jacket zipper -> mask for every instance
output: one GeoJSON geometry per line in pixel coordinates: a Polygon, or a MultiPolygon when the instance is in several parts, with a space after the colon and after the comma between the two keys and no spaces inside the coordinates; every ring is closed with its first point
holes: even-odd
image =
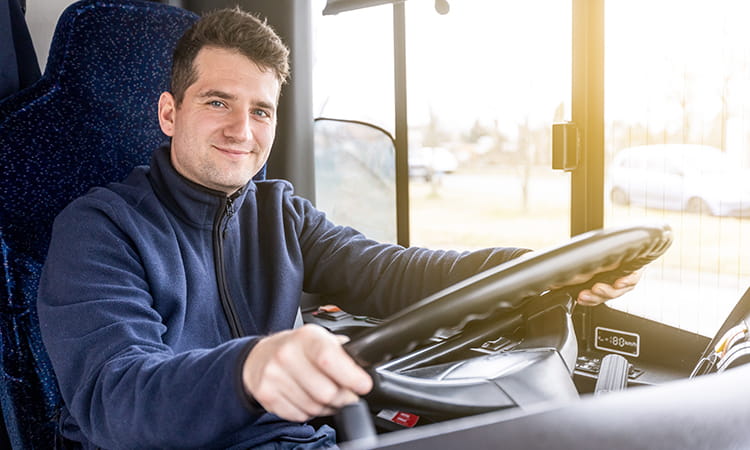
{"type": "Polygon", "coordinates": [[[213,234],[214,248],[214,263],[220,299],[222,307],[229,325],[231,334],[234,339],[243,336],[244,332],[239,321],[234,304],[230,296],[226,278],[226,273],[224,263],[224,241],[226,230],[229,221],[235,212],[232,198],[226,198],[218,211],[214,224],[213,234]]]}

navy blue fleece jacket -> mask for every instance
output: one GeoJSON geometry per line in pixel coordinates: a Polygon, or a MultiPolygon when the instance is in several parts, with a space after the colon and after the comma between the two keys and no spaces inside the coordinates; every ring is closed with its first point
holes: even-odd
{"type": "Polygon", "coordinates": [[[523,253],[517,249],[491,249],[474,252],[433,251],[373,242],[353,229],[334,225],[306,200],[293,195],[291,184],[278,180],[251,183],[231,197],[195,184],[179,175],[169,163],[169,147],[156,150],[150,167],[137,167],[125,181],[94,190],[70,204],[55,220],[51,245],[39,288],[38,309],[44,342],[52,359],[66,407],[62,414],[64,435],[89,445],[107,448],[210,448],[249,447],[284,435],[306,437],[314,431],[308,425],[287,422],[259,408],[244,395],[240,377],[242,361],[260,336],[293,327],[301,292],[321,293],[351,312],[383,317],[452,283],[523,253]]]}

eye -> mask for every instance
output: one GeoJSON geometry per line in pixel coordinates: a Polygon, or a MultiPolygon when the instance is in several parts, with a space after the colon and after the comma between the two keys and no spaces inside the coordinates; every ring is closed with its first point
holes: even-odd
{"type": "Polygon", "coordinates": [[[254,109],[256,110],[252,110],[252,114],[257,116],[261,118],[270,118],[270,113],[267,111],[263,109],[254,109]]]}
{"type": "Polygon", "coordinates": [[[226,106],[223,101],[217,100],[212,100],[208,102],[209,105],[216,108],[223,108],[226,106]]]}

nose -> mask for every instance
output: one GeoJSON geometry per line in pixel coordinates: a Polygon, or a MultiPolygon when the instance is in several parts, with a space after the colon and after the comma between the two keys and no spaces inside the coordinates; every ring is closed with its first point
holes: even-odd
{"type": "Polygon", "coordinates": [[[224,127],[224,136],[236,142],[245,142],[251,139],[252,135],[251,119],[246,112],[238,111],[232,113],[224,127]]]}

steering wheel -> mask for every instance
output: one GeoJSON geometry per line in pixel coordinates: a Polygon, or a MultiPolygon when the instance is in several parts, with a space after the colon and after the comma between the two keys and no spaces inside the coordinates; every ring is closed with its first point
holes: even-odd
{"type": "Polygon", "coordinates": [[[567,285],[579,274],[595,274],[604,267],[618,267],[612,271],[600,273],[586,283],[587,287],[600,280],[610,282],[649,263],[664,253],[672,243],[672,231],[668,224],[649,224],[598,230],[578,235],[565,244],[543,251],[528,253],[516,259],[487,270],[432,295],[390,317],[380,324],[363,330],[344,345],[346,350],[362,367],[369,368],[411,349],[433,336],[436,330],[463,326],[469,321],[483,318],[506,311],[510,314],[530,300],[554,287],[567,285]]]}
{"type": "Polygon", "coordinates": [[[485,271],[434,294],[390,317],[378,325],[364,329],[343,346],[347,352],[373,376],[374,387],[367,399],[388,409],[403,407],[431,420],[437,421],[505,408],[530,405],[542,401],[568,401],[579,397],[571,376],[577,355],[577,343],[571,317],[572,297],[597,281],[612,281],[647,264],[664,253],[672,243],[672,229],[664,223],[593,231],[578,236],[564,244],[545,251],[533,252],[485,271]],[[438,330],[463,330],[457,334],[437,343],[432,339],[438,330]],[[571,285],[582,280],[581,274],[594,277],[583,284],[571,285]],[[516,330],[524,335],[519,341],[513,337],[516,330]],[[502,341],[511,341],[508,347],[502,341]],[[503,348],[493,346],[500,342],[503,348]]]}

